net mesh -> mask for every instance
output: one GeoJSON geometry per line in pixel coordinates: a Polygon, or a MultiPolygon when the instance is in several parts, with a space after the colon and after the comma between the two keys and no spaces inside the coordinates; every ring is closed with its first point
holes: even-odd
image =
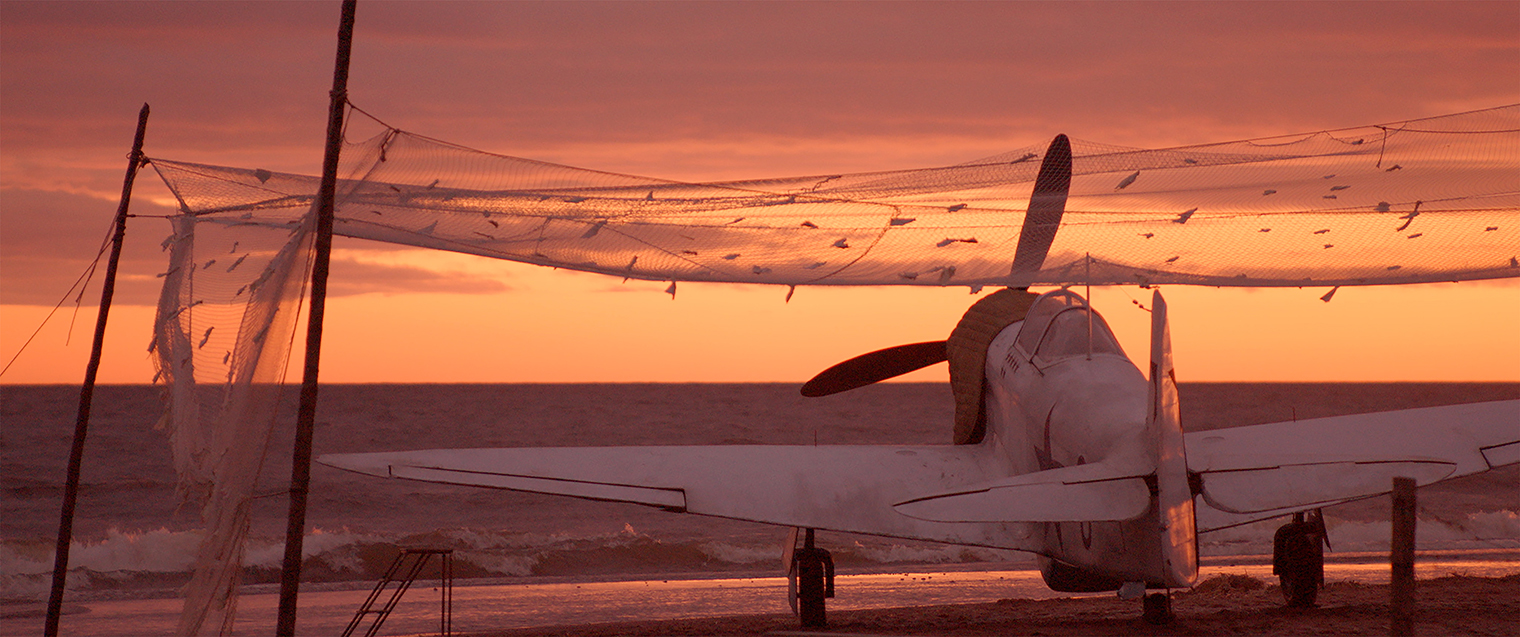
{"type": "MultiPolygon", "coordinates": [[[[344,147],[335,211],[334,234],[639,279],[809,285],[1025,286],[1043,284],[1190,284],[1244,286],[1329,286],[1520,277],[1520,105],[1408,122],[1190,147],[1146,151],[1072,140],[1072,180],[1065,213],[1041,268],[1011,268],[1045,144],[948,167],[707,183],[690,183],[603,172],[487,153],[393,129],[344,147]]],[[[186,497],[203,503],[205,531],[179,631],[194,635],[209,623],[229,632],[254,483],[262,466],[310,262],[318,177],[154,159],[152,163],[179,201],[153,347],[170,406],[165,417],[186,497]]]]}
{"type": "MultiPolygon", "coordinates": [[[[1140,150],[1073,141],[1073,178],[1064,218],[1041,270],[1015,273],[1010,268],[1044,143],[952,167],[710,183],[685,183],[587,170],[486,153],[392,129],[359,145],[374,162],[359,180],[344,183],[347,196],[337,210],[335,234],[640,279],[811,285],[879,285],[1184,284],[1270,286],[1389,284],[1516,276],[1520,195],[1520,106],[1339,131],[1159,150],[1140,150]]],[[[284,222],[281,211],[308,209],[316,192],[317,177],[155,160],[156,166],[191,214],[252,223],[284,222]]]]}
{"type": "Polygon", "coordinates": [[[160,302],[152,346],[161,380],[168,389],[164,426],[168,431],[183,499],[201,504],[204,534],[195,558],[194,574],[185,589],[186,601],[177,632],[196,635],[206,623],[218,627],[221,634],[230,634],[235,614],[236,593],[250,521],[250,506],[269,441],[310,262],[312,227],[301,215],[292,215],[297,223],[287,231],[248,233],[216,224],[199,224],[192,216],[173,219],[175,232],[166,243],[172,258],[160,302]]]}

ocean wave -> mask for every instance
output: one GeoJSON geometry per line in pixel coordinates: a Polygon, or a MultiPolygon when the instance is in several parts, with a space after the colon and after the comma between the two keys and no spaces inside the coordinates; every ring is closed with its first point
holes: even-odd
{"type": "MultiPolygon", "coordinates": [[[[303,539],[303,579],[314,582],[369,582],[381,577],[404,548],[452,549],[454,577],[605,576],[613,574],[662,573],[754,569],[757,563],[778,561],[779,546],[708,540],[666,541],[629,530],[621,533],[581,535],[516,533],[478,529],[444,529],[423,533],[386,535],[337,529],[315,529],[303,539]]],[[[178,532],[162,529],[144,532],[111,531],[102,541],[73,544],[66,587],[75,595],[114,597],[133,589],[145,595],[175,589],[187,582],[201,536],[198,531],[178,532]]],[[[53,560],[51,542],[6,540],[0,543],[0,598],[39,600],[47,595],[53,560]]],[[[282,538],[251,538],[244,559],[243,584],[277,583],[284,553],[282,538]]],[[[438,577],[436,561],[420,574],[421,579],[438,577]]]]}
{"type": "MultiPolygon", "coordinates": [[[[626,525],[622,532],[577,535],[510,532],[476,528],[439,529],[423,533],[385,534],[337,529],[313,529],[303,541],[303,578],[313,582],[371,582],[380,578],[403,548],[452,549],[455,578],[513,578],[537,576],[595,577],[705,572],[780,571],[780,534],[666,539],[643,534],[626,525]]],[[[110,531],[103,540],[73,544],[67,586],[75,594],[96,598],[171,594],[188,580],[201,532],[160,529],[142,532],[110,531]]],[[[834,542],[823,542],[840,566],[867,568],[892,565],[959,564],[1018,560],[1025,555],[1012,551],[829,534],[834,542]]],[[[1520,514],[1514,511],[1490,511],[1455,520],[1421,520],[1417,536],[1421,550],[1503,548],[1520,548],[1520,514]]],[[[52,542],[7,540],[0,542],[0,598],[40,600],[46,597],[52,568],[52,542]]],[[[1201,551],[1206,555],[1270,554],[1272,536],[1282,520],[1271,520],[1201,535],[1201,551]]],[[[1355,522],[1331,518],[1326,522],[1335,551],[1386,551],[1390,540],[1387,521],[1355,522]]],[[[283,538],[252,538],[244,559],[244,584],[277,583],[283,555],[283,538]]],[[[438,577],[436,562],[420,574],[423,579],[438,577]]]]}
{"type": "Polygon", "coordinates": [[[768,562],[779,564],[782,548],[781,542],[770,546],[747,545],[713,541],[698,544],[698,549],[706,555],[715,560],[732,564],[749,565],[761,564],[768,562]]]}
{"type": "MultiPolygon", "coordinates": [[[[127,532],[111,529],[103,541],[71,544],[69,562],[71,568],[99,572],[146,572],[155,573],[188,571],[193,561],[195,549],[201,538],[200,532],[174,532],[163,529],[144,532],[127,532]]],[[[0,572],[7,574],[28,574],[51,573],[53,566],[53,543],[7,541],[0,544],[0,572]]]]}

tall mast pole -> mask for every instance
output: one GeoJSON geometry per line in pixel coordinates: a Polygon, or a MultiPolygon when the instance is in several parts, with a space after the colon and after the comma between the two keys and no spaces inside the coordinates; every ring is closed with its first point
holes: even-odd
{"type": "Polygon", "coordinates": [[[100,361],[109,311],[112,301],[132,189],[137,171],[143,160],[142,149],[150,107],[145,103],[140,110],[135,137],[114,222],[111,251],[103,284],[91,355],[81,390],[75,432],[71,449],[55,551],[55,560],[44,634],[50,637],[57,636],[65,586],[74,517],[77,500],[84,446],[87,434],[94,388],[100,361]]]}
{"type": "Polygon", "coordinates": [[[347,104],[346,93],[356,0],[343,0],[339,32],[322,175],[318,196],[317,217],[304,369],[293,454],[286,543],[283,563],[276,635],[291,636],[295,634],[297,599],[302,567],[302,554],[310,477],[311,451],[318,393],[318,375],[333,226],[335,191],[345,109],[347,104]]]}

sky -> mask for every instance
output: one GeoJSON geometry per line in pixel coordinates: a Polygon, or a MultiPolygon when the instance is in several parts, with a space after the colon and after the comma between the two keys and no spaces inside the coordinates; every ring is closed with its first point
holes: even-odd
{"type": "MultiPolygon", "coordinates": [[[[492,152],[605,170],[690,181],[866,171],[952,164],[1046,141],[1056,133],[1121,146],[1168,147],[1412,119],[1520,102],[1520,2],[1036,2],[916,3],[364,2],[358,7],[349,92],[350,101],[398,128],[492,152]]],[[[66,303],[23,352],[22,345],[95,257],[109,228],[140,105],[152,106],[145,150],[150,157],[316,174],[320,167],[339,7],[337,2],[93,3],[0,1],[0,359],[14,361],[0,383],[78,383],[85,372],[101,277],[66,303]]],[[[335,243],[322,361],[323,382],[800,382],[838,361],[882,347],[944,338],[974,298],[963,288],[800,289],[788,303],[782,287],[684,283],[673,300],[664,285],[339,239],[335,243]]],[[[1520,381],[1520,281],[1341,289],[1328,304],[1321,289],[1258,290],[1166,287],[1180,381],[1520,381]]],[[[172,197],[151,170],[137,180],[127,238],[100,377],[106,383],[147,383],[154,376],[147,350],[168,228],[172,197]]],[[[1093,288],[1093,301],[1141,365],[1147,353],[1149,289],[1093,288]]],[[[945,380],[941,365],[903,378],[945,380]]]]}

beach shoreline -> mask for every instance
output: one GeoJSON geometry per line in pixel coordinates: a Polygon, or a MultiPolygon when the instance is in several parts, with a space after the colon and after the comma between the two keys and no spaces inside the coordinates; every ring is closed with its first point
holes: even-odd
{"type": "MultiPolygon", "coordinates": [[[[1321,591],[1318,606],[1310,609],[1286,609],[1277,586],[1250,576],[1222,575],[1204,581],[1191,590],[1174,593],[1175,621],[1158,627],[1142,620],[1139,601],[1106,596],[1047,599],[1004,599],[997,602],[838,611],[830,613],[828,629],[802,631],[792,615],[772,614],[658,621],[625,622],[465,633],[471,637],[586,637],[680,635],[800,635],[804,634],[981,636],[986,635],[1324,635],[1388,635],[1388,585],[1332,581],[1321,591]]],[[[1514,635],[1520,632],[1520,573],[1494,578],[1453,575],[1417,581],[1414,634],[1514,635]]]]}
{"type": "MultiPolygon", "coordinates": [[[[797,630],[796,619],[787,612],[785,578],[688,573],[666,574],[657,579],[603,578],[584,579],[536,578],[511,584],[458,580],[454,588],[452,622],[455,635],[567,635],[762,634],[797,630]]],[[[1025,612],[1051,625],[1097,618],[1103,622],[1083,624],[1094,633],[1128,633],[1140,615],[1138,602],[1119,600],[1111,593],[1068,594],[1049,590],[1031,564],[1002,563],[987,571],[963,566],[841,573],[829,611],[840,631],[857,634],[1007,634],[1025,612]],[[965,625],[967,633],[948,630],[965,625]]],[[[1199,585],[1189,591],[1176,591],[1178,616],[1204,622],[1215,633],[1235,630],[1210,614],[1270,614],[1284,612],[1267,555],[1204,557],[1199,585]]],[[[1520,549],[1422,552],[1415,566],[1422,600],[1443,600],[1452,596],[1495,598],[1520,590],[1520,549]]],[[[174,598],[97,600],[67,599],[63,624],[66,633],[124,637],[171,633],[182,601],[174,598]]],[[[1327,591],[1322,599],[1325,610],[1355,604],[1363,615],[1386,604],[1387,554],[1333,553],[1326,565],[1327,591]],[[1384,593],[1364,593],[1370,587],[1384,593]]],[[[303,585],[297,635],[323,635],[340,633],[370,590],[365,586],[303,585]]],[[[436,635],[441,619],[438,581],[423,579],[401,601],[379,635],[436,635]]],[[[264,634],[274,626],[277,598],[267,586],[245,588],[239,602],[235,634],[264,634]]],[[[0,602],[0,634],[33,634],[41,628],[43,602],[11,600],[0,602]]],[[[1448,613],[1517,614],[1509,607],[1478,605],[1448,613]]],[[[1340,632],[1385,634],[1365,621],[1340,632]]],[[[1467,634],[1516,634],[1516,626],[1500,622],[1495,630],[1467,634]]],[[[1301,632],[1314,633],[1311,621],[1301,632]]]]}

